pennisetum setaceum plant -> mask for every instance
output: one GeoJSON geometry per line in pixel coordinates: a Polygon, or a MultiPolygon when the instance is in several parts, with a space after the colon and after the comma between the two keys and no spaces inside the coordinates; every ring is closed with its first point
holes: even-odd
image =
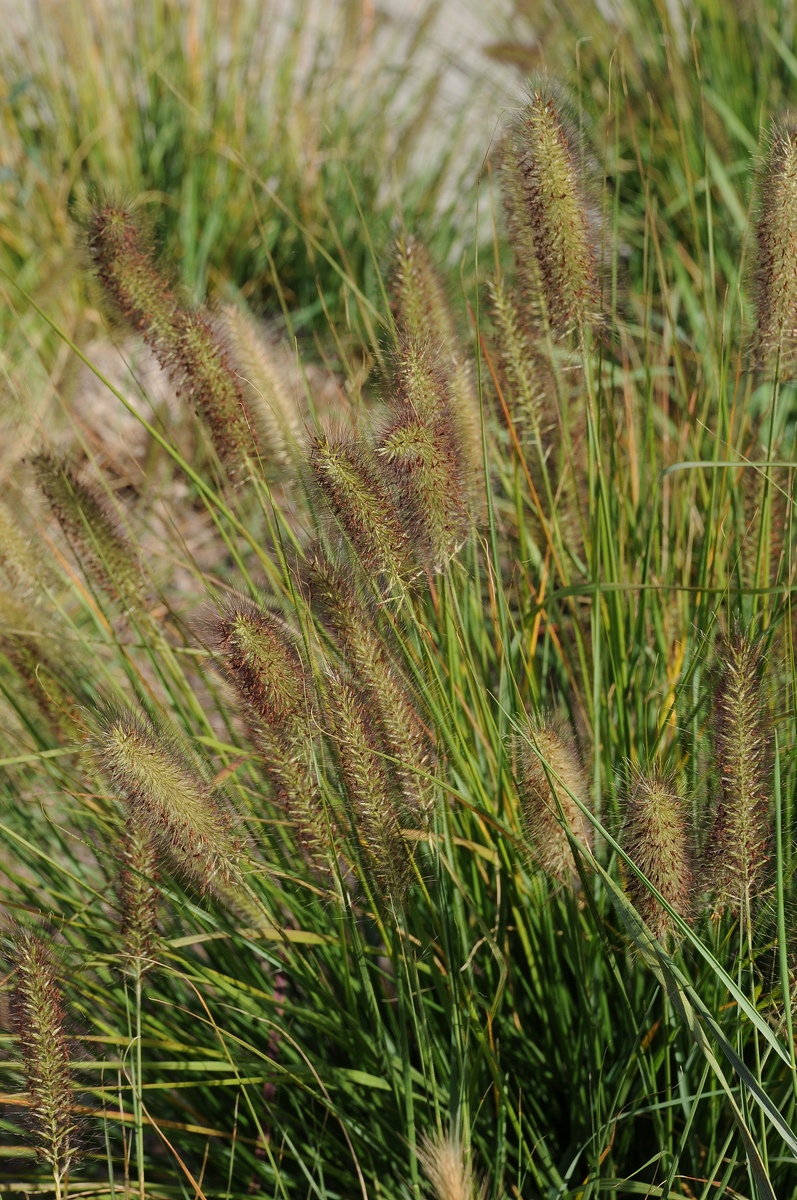
{"type": "Polygon", "coordinates": [[[594,166],[596,145],[560,92],[539,82],[509,124],[496,160],[506,241],[463,320],[424,243],[404,230],[391,251],[376,342],[354,354],[341,329],[325,380],[275,344],[241,308],[197,308],[164,271],[133,207],[99,202],[87,222],[86,253],[115,335],[142,337],[192,415],[174,430],[158,411],[145,419],[146,457],[124,464],[81,435],[67,452],[46,442],[30,464],[26,504],[1,514],[3,763],[7,772],[2,889],[9,915],[4,983],[12,997],[3,1062],[3,1157],[15,1192],[148,1197],[205,1196],[521,1197],[791,1195],[797,1185],[794,994],[792,494],[797,191],[793,126],[777,123],[761,154],[752,270],[740,260],[719,323],[708,263],[691,258],[690,324],[679,323],[683,297],[663,261],[652,201],[644,229],[644,291],[620,270],[620,182],[594,166]],[[200,522],[213,558],[194,560],[188,513],[200,522]],[[748,332],[748,289],[757,307],[756,334],[748,332]]]}

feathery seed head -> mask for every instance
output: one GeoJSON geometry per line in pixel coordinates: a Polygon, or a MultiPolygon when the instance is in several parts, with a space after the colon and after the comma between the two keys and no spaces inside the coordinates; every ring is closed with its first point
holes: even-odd
{"type": "Polygon", "coordinates": [[[757,305],[757,349],[760,361],[779,357],[781,374],[791,373],[797,363],[797,125],[792,119],[772,122],[761,172],[759,216],[757,226],[757,257],[755,286],[757,305]]]}
{"type": "MultiPolygon", "coordinates": [[[[654,769],[647,772],[635,771],[627,800],[621,841],[630,858],[681,918],[688,919],[692,909],[694,894],[694,875],[692,841],[685,805],[671,778],[654,769]]],[[[636,875],[629,871],[625,886],[630,899],[655,937],[665,945],[677,940],[670,915],[636,875]]]]}
{"type": "Polygon", "coordinates": [[[64,533],[84,567],[96,583],[111,599],[120,601],[127,610],[142,611],[144,607],[146,586],[133,544],[120,528],[97,493],[83,483],[71,463],[48,453],[40,453],[33,461],[33,469],[38,483],[64,533]]]}
{"type": "Polygon", "coordinates": [[[599,304],[594,222],[587,199],[576,133],[563,116],[564,106],[544,84],[534,87],[506,142],[502,168],[504,196],[518,270],[533,321],[561,335],[596,321],[599,304]]]}
{"type": "Polygon", "coordinates": [[[388,486],[381,475],[378,463],[363,440],[349,437],[333,438],[317,434],[310,445],[310,465],[315,479],[327,503],[368,575],[381,576],[391,585],[408,579],[412,573],[411,549],[388,486]]]}
{"type": "Polygon", "coordinates": [[[530,722],[528,736],[516,738],[515,745],[518,775],[517,781],[522,817],[533,861],[555,880],[573,888],[578,887],[578,875],[567,831],[591,850],[593,842],[592,826],[575,801],[573,795],[587,806],[589,792],[586,777],[571,733],[562,723],[550,717],[530,722]]]}
{"type": "Polygon", "coordinates": [[[140,812],[135,808],[131,808],[126,821],[122,851],[124,863],[119,882],[119,895],[122,912],[122,934],[125,959],[134,972],[142,973],[146,968],[157,930],[158,888],[158,857],[156,844],[149,824],[142,822],[140,812]]]}
{"type": "Polygon", "coordinates": [[[386,464],[399,498],[401,513],[411,544],[417,547],[429,569],[439,571],[446,565],[467,538],[470,521],[450,419],[442,415],[430,423],[408,413],[399,417],[385,432],[377,451],[386,464]]]}
{"type": "Polygon", "coordinates": [[[451,348],[454,340],[454,324],[441,281],[434,268],[427,247],[413,235],[400,237],[395,248],[391,291],[396,324],[401,334],[419,342],[429,337],[442,348],[451,348]]]}
{"type": "Polygon", "coordinates": [[[96,761],[120,797],[127,803],[142,827],[149,830],[159,846],[188,878],[203,891],[213,887],[217,880],[222,887],[237,878],[237,846],[231,834],[229,816],[221,809],[209,786],[174,740],[147,720],[129,711],[122,710],[106,717],[96,745],[96,761]]]}
{"type": "Polygon", "coordinates": [[[300,431],[299,407],[290,395],[281,361],[282,350],[252,316],[236,306],[229,305],[222,310],[215,324],[243,391],[245,404],[258,434],[258,440],[268,461],[280,463],[288,462],[300,431]]]}
{"type": "Polygon", "coordinates": [[[64,1029],[64,1008],[53,961],[42,940],[31,932],[24,932],[15,941],[17,984],[12,1003],[12,1016],[23,1054],[31,1105],[29,1111],[36,1130],[39,1153],[50,1165],[59,1183],[63,1181],[77,1153],[77,1125],[72,1114],[72,1078],[64,1029]]]}
{"type": "Polygon", "coordinates": [[[268,725],[294,728],[306,723],[309,699],[307,680],[295,638],[281,618],[263,606],[245,597],[236,597],[213,620],[213,631],[226,668],[237,690],[247,705],[268,725]]]}
{"type": "Polygon", "coordinates": [[[367,857],[378,888],[393,904],[402,905],[409,885],[411,858],[409,849],[403,837],[393,802],[393,792],[385,761],[378,751],[378,737],[367,706],[353,684],[338,672],[331,672],[326,682],[329,731],[339,768],[340,778],[351,824],[367,857]]]}
{"type": "Polygon", "coordinates": [[[460,1140],[450,1134],[440,1133],[433,1137],[425,1136],[418,1151],[418,1158],[438,1200],[478,1200],[485,1195],[485,1186],[480,1186],[473,1170],[472,1163],[460,1140]]]}
{"type": "Polygon", "coordinates": [[[183,307],[156,269],[150,252],[129,209],[108,204],[95,210],[89,222],[88,248],[105,291],[119,312],[143,337],[177,387],[188,396],[207,425],[217,453],[233,477],[244,469],[248,458],[257,452],[255,430],[247,414],[242,387],[206,316],[183,307]]]}
{"type": "Polygon", "coordinates": [[[760,649],[747,634],[738,629],[724,638],[719,648],[712,718],[716,764],[719,776],[720,794],[707,847],[707,863],[720,910],[726,906],[745,917],[749,915],[754,899],[764,888],[771,832],[771,789],[769,777],[769,746],[763,718],[762,672],[763,661],[760,649]]]}

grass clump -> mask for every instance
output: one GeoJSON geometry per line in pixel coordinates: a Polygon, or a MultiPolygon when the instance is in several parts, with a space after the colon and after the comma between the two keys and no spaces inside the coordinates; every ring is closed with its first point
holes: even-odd
{"type": "MultiPolygon", "coordinates": [[[[72,965],[62,991],[79,1033],[91,1149],[71,1171],[73,1183],[102,1194],[239,1196],[265,1190],[313,1196],[568,1197],[624,1193],[790,1195],[797,1185],[797,1090],[792,1025],[794,762],[792,465],[795,427],[787,356],[759,355],[750,319],[760,278],[744,259],[712,259],[709,223],[692,230],[705,252],[682,272],[664,246],[654,175],[641,212],[630,197],[631,263],[621,272],[623,181],[606,170],[596,225],[584,170],[607,128],[622,133],[620,107],[609,108],[604,130],[570,129],[556,90],[536,84],[506,138],[499,180],[507,216],[481,291],[468,297],[474,338],[467,346],[433,255],[406,232],[393,250],[366,359],[347,354],[339,326],[330,328],[328,387],[314,391],[307,362],[304,420],[277,419],[283,441],[264,471],[248,445],[230,472],[224,438],[238,448],[237,376],[223,323],[202,315],[201,364],[179,382],[206,389],[201,413],[219,458],[185,455],[168,423],[144,425],[158,488],[133,487],[103,444],[77,438],[76,458],[107,484],[125,515],[124,541],[81,496],[43,512],[29,484],[13,518],[19,534],[4,566],[11,613],[35,590],[35,618],[3,635],[5,901],[27,928],[53,928],[72,965]],[[147,563],[148,609],[119,616],[116,554],[147,563]],[[36,700],[38,680],[74,676],[77,720],[62,722],[63,699],[36,700]],[[25,555],[38,540],[52,577],[39,585],[25,555]]],[[[139,310],[119,303],[120,285],[150,279],[151,247],[144,242],[106,290],[117,314],[165,330],[167,373],[195,310],[154,284],[139,310]]],[[[59,1175],[24,1153],[14,1110],[2,1123],[14,1187],[33,1190],[59,1175]]],[[[9,1096],[26,1095],[25,1073],[11,1054],[1,1065],[9,1096]]],[[[685,182],[690,208],[713,184],[685,182]]]]}

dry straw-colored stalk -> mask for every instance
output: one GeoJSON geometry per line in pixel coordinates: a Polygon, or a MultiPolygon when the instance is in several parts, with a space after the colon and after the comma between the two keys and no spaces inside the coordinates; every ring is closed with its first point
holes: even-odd
{"type": "Polygon", "coordinates": [[[591,850],[593,842],[592,826],[577,802],[587,807],[589,794],[586,777],[572,735],[562,721],[552,718],[543,718],[530,722],[525,734],[516,738],[517,785],[524,828],[528,840],[532,860],[553,879],[572,888],[578,888],[579,877],[569,835],[591,850]]]}
{"type": "Polygon", "coordinates": [[[12,1016],[23,1054],[30,1103],[29,1114],[36,1133],[38,1151],[52,1169],[57,1198],[61,1196],[63,1184],[78,1151],[78,1127],[73,1114],[73,1081],[64,1029],[64,1007],[53,960],[42,938],[30,932],[22,932],[15,942],[17,984],[12,1000],[12,1016]]]}
{"type": "Polygon", "coordinates": [[[772,794],[769,767],[769,741],[764,723],[762,675],[764,663],[760,647],[743,631],[738,629],[723,638],[718,650],[716,680],[711,717],[715,756],[720,788],[718,802],[705,851],[709,877],[716,895],[717,911],[729,908],[748,920],[756,899],[764,891],[770,854],[772,794]]]}
{"type": "MultiPolygon", "coordinates": [[[[686,808],[672,778],[656,769],[646,772],[634,771],[626,803],[624,821],[620,840],[629,857],[680,918],[689,919],[694,903],[694,871],[692,838],[686,808]]],[[[665,945],[675,943],[678,939],[671,915],[636,874],[629,870],[625,882],[626,892],[640,915],[656,938],[665,945]]]]}

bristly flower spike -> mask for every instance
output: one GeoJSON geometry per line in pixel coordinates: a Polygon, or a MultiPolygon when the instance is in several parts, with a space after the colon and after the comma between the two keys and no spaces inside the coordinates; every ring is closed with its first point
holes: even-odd
{"type": "Polygon", "coordinates": [[[77,1152],[77,1125],[73,1116],[72,1079],[64,1030],[64,1008],[53,962],[42,940],[31,932],[24,932],[17,938],[15,946],[18,983],[12,1001],[12,1015],[23,1053],[30,1101],[30,1113],[36,1130],[39,1152],[52,1169],[57,1198],[62,1195],[62,1186],[77,1152]]]}
{"type": "Polygon", "coordinates": [[[361,439],[349,437],[333,438],[319,434],[312,440],[310,448],[310,465],[315,479],[327,503],[366,573],[381,580],[390,587],[399,586],[410,578],[413,572],[412,554],[409,540],[401,522],[389,488],[367,444],[361,439]]]}
{"type": "Polygon", "coordinates": [[[776,359],[781,374],[791,374],[797,364],[797,124],[790,118],[784,121],[773,121],[761,170],[760,205],[757,227],[757,256],[755,285],[757,308],[757,353],[762,366],[767,360],[776,359]]]}
{"type": "Polygon", "coordinates": [[[526,104],[517,117],[505,145],[502,172],[505,205],[519,273],[533,321],[561,336],[597,321],[599,308],[598,267],[594,218],[588,201],[577,134],[565,117],[563,102],[551,92],[547,84],[533,87],[526,104]]]}
{"type": "MultiPolygon", "coordinates": [[[[625,852],[680,918],[690,918],[694,899],[694,876],[692,839],[684,803],[672,779],[657,769],[645,772],[634,771],[627,801],[621,840],[625,852]]],[[[669,913],[635,873],[629,870],[625,885],[628,896],[652,933],[664,945],[673,944],[679,940],[669,913]]]]}
{"type": "Polygon", "coordinates": [[[161,850],[168,855],[174,866],[202,891],[210,890],[221,893],[239,880],[237,845],[232,835],[230,817],[220,806],[210,787],[173,738],[143,717],[123,709],[107,716],[97,739],[95,751],[98,764],[142,828],[148,830],[161,850]]]}
{"type": "Polygon", "coordinates": [[[763,664],[760,648],[744,633],[738,630],[724,638],[718,650],[718,668],[712,713],[715,754],[720,786],[719,800],[706,849],[706,858],[719,912],[728,907],[748,920],[755,899],[764,889],[771,834],[771,789],[769,777],[769,746],[763,718],[762,676],[763,664]]]}
{"type": "Polygon", "coordinates": [[[587,806],[589,793],[586,778],[572,735],[562,722],[551,718],[543,718],[530,723],[527,734],[516,739],[515,745],[518,775],[517,783],[524,829],[529,842],[531,859],[547,874],[560,883],[574,889],[579,885],[578,873],[567,831],[591,851],[593,842],[592,827],[576,800],[587,806]]]}
{"type": "Polygon", "coordinates": [[[48,453],[41,453],[33,461],[33,468],[37,481],[65,535],[80,559],[81,564],[94,581],[111,599],[120,601],[127,611],[143,613],[147,587],[133,544],[120,528],[97,493],[83,483],[71,463],[48,453]]]}
{"type": "Polygon", "coordinates": [[[300,845],[311,860],[320,868],[329,839],[326,813],[310,763],[314,718],[311,686],[294,636],[280,616],[252,600],[239,596],[228,602],[212,621],[212,636],[229,679],[241,699],[245,717],[273,788],[275,800],[286,813],[300,845]]]}
{"type": "Polygon", "coordinates": [[[135,976],[140,977],[148,967],[154,940],[156,935],[159,895],[158,886],[158,855],[156,842],[150,826],[141,820],[140,812],[131,807],[125,824],[123,852],[124,864],[119,883],[119,895],[122,911],[122,934],[125,963],[135,976]]]}
{"type": "Polygon", "coordinates": [[[121,206],[103,205],[94,210],[89,223],[88,248],[98,276],[108,297],[124,319],[142,336],[177,387],[185,391],[207,425],[217,453],[232,477],[238,475],[258,452],[255,427],[247,412],[242,385],[229,361],[228,355],[214,334],[209,319],[201,312],[184,307],[159,273],[141,231],[129,210],[121,206]]]}
{"type": "Polygon", "coordinates": [[[461,1140],[450,1132],[442,1132],[433,1137],[424,1136],[418,1151],[418,1158],[435,1194],[436,1200],[483,1200],[487,1193],[486,1180],[481,1185],[473,1169],[471,1160],[461,1140]]]}

